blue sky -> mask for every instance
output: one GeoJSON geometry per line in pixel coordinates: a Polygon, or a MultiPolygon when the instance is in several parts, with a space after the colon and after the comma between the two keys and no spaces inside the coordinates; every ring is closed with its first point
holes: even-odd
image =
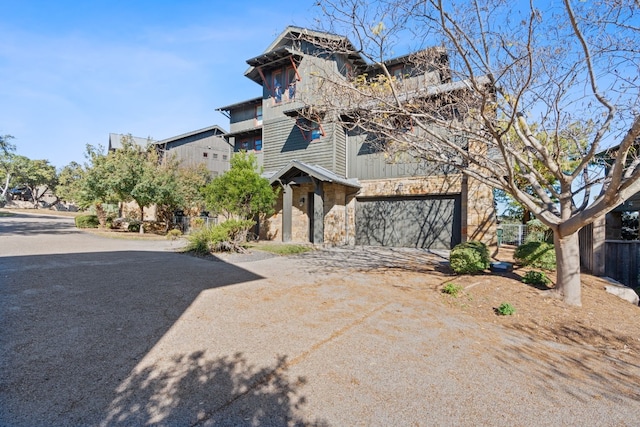
{"type": "Polygon", "coordinates": [[[214,109],[260,95],[260,86],[243,76],[247,59],[259,55],[288,25],[313,26],[313,18],[319,11],[313,7],[315,0],[297,0],[293,2],[239,0],[228,2],[209,0],[138,0],[134,1],[0,0],[0,134],[13,134],[18,153],[34,159],[48,159],[54,166],[61,167],[72,161],[82,162],[86,144],[107,146],[109,132],[130,133],[135,136],[162,139],[216,124],[228,131],[228,120],[214,109]]]}

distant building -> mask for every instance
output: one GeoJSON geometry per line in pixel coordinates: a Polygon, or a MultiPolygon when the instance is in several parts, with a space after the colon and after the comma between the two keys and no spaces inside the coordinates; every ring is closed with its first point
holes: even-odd
{"type": "MultiPolygon", "coordinates": [[[[225,137],[225,131],[216,125],[193,131],[180,135],[157,141],[150,138],[143,138],[131,136],[132,142],[142,149],[153,145],[163,159],[172,156],[179,160],[182,165],[193,166],[200,164],[205,164],[213,177],[223,173],[229,169],[232,148],[225,137]]],[[[109,137],[108,151],[116,150],[122,148],[122,140],[130,135],[111,133],[109,137]]]]}

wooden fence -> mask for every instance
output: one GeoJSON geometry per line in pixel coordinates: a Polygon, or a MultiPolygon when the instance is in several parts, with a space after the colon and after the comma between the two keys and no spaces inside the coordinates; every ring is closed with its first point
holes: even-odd
{"type": "Polygon", "coordinates": [[[632,288],[636,288],[640,287],[640,241],[636,240],[605,240],[605,275],[632,288]]]}

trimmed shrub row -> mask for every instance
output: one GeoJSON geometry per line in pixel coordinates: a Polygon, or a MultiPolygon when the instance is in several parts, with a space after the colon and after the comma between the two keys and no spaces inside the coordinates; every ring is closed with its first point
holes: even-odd
{"type": "Polygon", "coordinates": [[[77,228],[98,228],[99,224],[98,218],[96,215],[92,215],[80,215],[75,217],[75,224],[77,228]]]}

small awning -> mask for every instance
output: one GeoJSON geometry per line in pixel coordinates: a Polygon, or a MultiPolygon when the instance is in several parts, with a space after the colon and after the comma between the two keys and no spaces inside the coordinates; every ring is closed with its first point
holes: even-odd
{"type": "Polygon", "coordinates": [[[292,160],[288,164],[272,175],[269,178],[271,184],[280,183],[300,183],[304,181],[297,178],[311,177],[323,182],[335,183],[353,188],[360,189],[361,187],[359,183],[356,179],[349,179],[342,177],[327,169],[317,165],[310,165],[296,160],[292,160]]]}

